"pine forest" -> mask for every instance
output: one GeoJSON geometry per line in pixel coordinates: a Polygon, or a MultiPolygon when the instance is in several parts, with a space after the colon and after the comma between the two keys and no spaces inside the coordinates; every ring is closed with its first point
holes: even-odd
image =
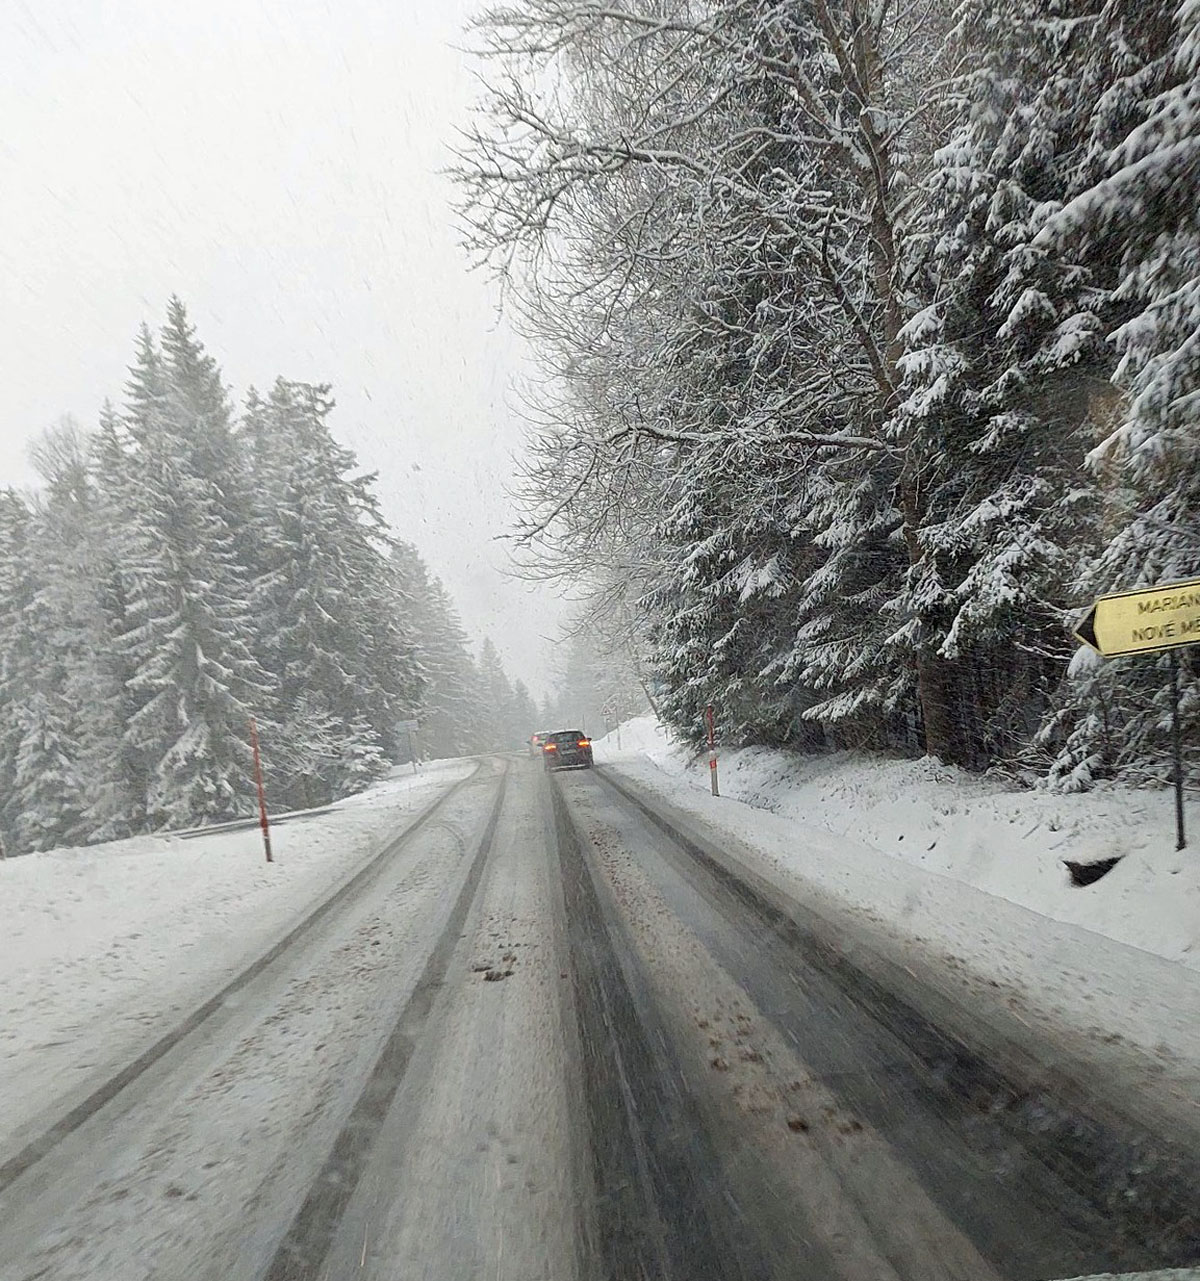
{"type": "MultiPolygon", "coordinates": [[[[1195,0],[694,0],[511,0],[473,28],[487,86],[456,171],[470,248],[504,280],[510,310],[548,372],[535,394],[518,544],[527,571],[583,589],[589,617],[641,676],[659,714],[684,739],[699,746],[710,703],[727,744],[902,752],[1078,791],[1112,778],[1153,783],[1170,770],[1167,657],[1100,660],[1071,637],[1076,620],[1097,595],[1200,575],[1200,4],[1195,0]]],[[[1185,747],[1200,740],[1200,687],[1194,651],[1181,651],[1185,747]]]]}
{"type": "Polygon", "coordinates": [[[179,299],[172,299],[161,334],[139,333],[122,402],[107,405],[93,431],[66,420],[47,430],[32,450],[41,485],[32,493],[0,491],[0,839],[8,855],[204,824],[252,813],[256,797],[248,723],[257,722],[268,797],[274,811],[315,806],[360,789],[409,756],[403,720],[419,720],[418,753],[440,758],[520,746],[535,714],[523,686],[511,687],[494,646],[485,641],[478,664],[452,601],[415,549],[386,528],[371,483],[330,429],[335,404],[329,387],[278,379],[266,395],[251,390],[236,413],[216,363],[203,347],[179,299]]]}

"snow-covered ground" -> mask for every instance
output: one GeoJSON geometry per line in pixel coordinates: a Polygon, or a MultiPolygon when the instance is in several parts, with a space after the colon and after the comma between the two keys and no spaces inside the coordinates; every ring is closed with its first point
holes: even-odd
{"type": "Polygon", "coordinates": [[[375,787],[324,810],[291,818],[272,829],[274,864],[266,864],[257,827],[190,836],[160,835],[0,861],[0,1091],[7,1119],[30,1115],[62,1098],[111,1063],[121,1065],[244,968],[365,863],[414,814],[475,766],[469,760],[429,764],[417,776],[402,770],[375,787]]]}
{"type": "Polygon", "coordinates": [[[1132,1055],[1175,1096],[1195,1100],[1200,1093],[1200,805],[1188,806],[1194,848],[1175,853],[1172,799],[1166,792],[1117,789],[1067,797],[1019,789],[932,763],[846,755],[813,758],[757,749],[720,753],[720,799],[710,796],[708,765],[675,747],[651,717],[622,725],[620,748],[615,733],[595,744],[596,759],[692,815],[789,892],[850,927],[869,931],[894,960],[958,996],[998,1026],[1007,1020],[1086,1040],[1100,1055],[1124,1062],[1132,1055]],[[1062,858],[1087,859],[1125,855],[1110,874],[1089,887],[1072,888],[1062,858]]]}
{"type": "MultiPolygon", "coordinates": [[[[1173,796],[1165,791],[1122,788],[1069,795],[1017,789],[1000,781],[974,776],[932,760],[904,760],[848,754],[809,757],[762,749],[746,749],[718,755],[721,794],[838,838],[843,858],[859,847],[930,872],[1200,970],[1200,802],[1187,805],[1190,848],[1176,853],[1173,796]],[[1062,859],[1084,862],[1121,856],[1123,860],[1103,880],[1082,888],[1072,886],[1062,859]]],[[[623,725],[619,752],[615,734],[595,743],[599,762],[646,762],[702,792],[710,792],[707,757],[692,761],[650,716],[623,725]]]]}

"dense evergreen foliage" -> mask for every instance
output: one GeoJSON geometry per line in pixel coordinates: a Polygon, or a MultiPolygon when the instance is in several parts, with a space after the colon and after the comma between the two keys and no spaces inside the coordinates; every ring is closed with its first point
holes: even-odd
{"type": "MultiPolygon", "coordinates": [[[[928,0],[907,6],[845,0],[638,0],[612,7],[565,0],[513,0],[478,23],[491,87],[459,171],[472,248],[504,275],[524,327],[551,372],[537,406],[521,537],[531,570],[587,586],[597,621],[624,620],[620,643],[648,673],[661,714],[692,743],[701,741],[705,705],[716,705],[726,739],[818,750],[845,745],[927,752],[974,769],[1001,762],[1036,767],[1063,787],[1160,769],[1165,675],[1154,658],[1098,663],[1075,657],[1070,622],[1095,594],[1200,574],[1200,219],[1200,6],[1193,0],[928,0]]],[[[1193,660],[1185,660],[1187,740],[1200,735],[1200,692],[1193,660]]]]}
{"type": "Polygon", "coordinates": [[[43,486],[32,496],[0,491],[0,837],[8,854],[209,822],[250,812],[255,797],[247,722],[259,722],[269,799],[275,810],[321,804],[371,782],[408,752],[400,721],[419,720],[418,750],[428,757],[520,744],[535,718],[531,707],[513,704],[503,728],[482,742],[478,726],[496,708],[484,680],[507,682],[493,650],[480,674],[449,596],[412,547],[393,539],[381,516],[371,480],[330,431],[331,389],[279,379],[265,398],[252,391],[236,414],[215,361],[204,349],[176,298],[160,336],[142,329],[122,407],[106,406],[94,434],[66,421],[47,431],[32,452],[43,486]]]}

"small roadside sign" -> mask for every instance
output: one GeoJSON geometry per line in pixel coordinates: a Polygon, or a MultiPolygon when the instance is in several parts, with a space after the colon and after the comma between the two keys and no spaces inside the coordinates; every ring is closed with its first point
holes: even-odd
{"type": "Polygon", "coordinates": [[[419,728],[419,722],[414,719],[398,721],[399,732],[407,737],[411,762],[414,774],[419,773],[419,767],[415,737],[419,728]]]}
{"type": "Polygon", "coordinates": [[[711,792],[714,797],[719,796],[717,753],[715,739],[715,724],[714,709],[712,705],[707,705],[705,713],[709,751],[709,761],[711,792]]]}
{"type": "Polygon", "coordinates": [[[1157,652],[1200,642],[1200,578],[1150,588],[1110,595],[1098,598],[1074,631],[1075,637],[1106,657],[1157,652]]]}
{"type": "Polygon", "coordinates": [[[249,717],[249,728],[256,787],[260,824],[265,853],[265,861],[269,863],[273,862],[269,823],[265,797],[259,739],[255,717],[249,717]]]}
{"type": "Polygon", "coordinates": [[[1200,577],[1098,598],[1073,630],[1074,637],[1107,658],[1170,651],[1170,696],[1172,715],[1171,732],[1176,818],[1176,850],[1185,849],[1182,742],[1178,648],[1200,643],[1200,577]]]}

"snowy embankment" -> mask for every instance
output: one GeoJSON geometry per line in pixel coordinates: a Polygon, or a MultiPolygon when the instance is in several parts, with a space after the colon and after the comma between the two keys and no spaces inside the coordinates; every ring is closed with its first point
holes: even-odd
{"type": "Polygon", "coordinates": [[[814,758],[761,749],[722,752],[719,761],[720,799],[710,796],[707,758],[691,759],[648,716],[622,726],[620,750],[615,733],[595,743],[596,758],[753,850],[765,871],[811,903],[821,900],[925,954],[938,972],[959,974],[964,987],[1002,993],[1017,1018],[1036,1016],[1109,1044],[1131,1044],[1200,1077],[1200,1035],[1194,1011],[1200,1008],[1200,804],[1188,804],[1192,848],[1175,853],[1172,796],[1164,791],[1118,788],[1068,796],[1017,789],[927,760],[914,761],[843,754],[814,758]],[[1062,860],[1086,861],[1118,856],[1123,859],[1106,877],[1083,889],[1072,886],[1062,860]]]}
{"type": "MultiPolygon", "coordinates": [[[[837,838],[841,859],[854,859],[855,850],[883,855],[1131,945],[1200,970],[1200,804],[1190,803],[1188,816],[1193,848],[1175,852],[1173,797],[1164,791],[1121,788],[1069,795],[1017,789],[925,759],[917,761],[838,754],[816,758],[754,748],[719,754],[721,795],[837,838]],[[1062,860],[1084,862],[1123,856],[1123,860],[1103,881],[1081,889],[1072,886],[1062,860]]],[[[707,757],[692,761],[649,716],[622,726],[622,751],[617,751],[615,734],[596,743],[597,760],[627,766],[638,761],[709,793],[707,757]]]]}
{"type": "Polygon", "coordinates": [[[0,861],[0,1091],[9,1121],[69,1094],[98,1069],[125,1062],[243,969],[346,880],[417,812],[475,766],[468,760],[427,765],[417,776],[402,771],[371,789],[309,815],[296,815],[271,830],[275,863],[266,865],[259,829],[157,835],[0,861]]]}

